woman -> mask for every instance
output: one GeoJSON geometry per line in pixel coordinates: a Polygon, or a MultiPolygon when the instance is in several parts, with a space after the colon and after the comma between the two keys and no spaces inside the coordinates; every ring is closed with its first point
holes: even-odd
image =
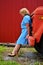
{"type": "Polygon", "coordinates": [[[10,52],[8,55],[12,57],[16,55],[17,55],[21,45],[23,45],[27,44],[27,40],[26,37],[29,36],[29,25],[31,24],[31,20],[29,11],[25,8],[21,8],[23,9],[20,9],[20,13],[23,17],[23,19],[21,23],[21,30],[22,28],[21,34],[16,43],[16,45],[11,54],[10,52]]]}

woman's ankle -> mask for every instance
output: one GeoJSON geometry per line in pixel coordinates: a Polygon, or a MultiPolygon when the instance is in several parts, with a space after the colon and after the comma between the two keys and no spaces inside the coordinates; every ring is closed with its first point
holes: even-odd
{"type": "Polygon", "coordinates": [[[19,52],[16,51],[12,52],[12,54],[17,55],[18,53],[19,52]]]}

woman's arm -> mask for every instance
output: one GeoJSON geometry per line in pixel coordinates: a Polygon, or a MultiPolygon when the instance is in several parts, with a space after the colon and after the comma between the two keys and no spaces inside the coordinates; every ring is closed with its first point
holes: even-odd
{"type": "Polygon", "coordinates": [[[30,28],[28,23],[26,23],[27,30],[28,32],[28,36],[30,33],[30,28]]]}

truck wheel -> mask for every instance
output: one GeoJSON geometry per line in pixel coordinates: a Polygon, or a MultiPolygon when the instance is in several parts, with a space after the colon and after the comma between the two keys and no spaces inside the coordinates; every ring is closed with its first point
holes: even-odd
{"type": "Polygon", "coordinates": [[[35,46],[34,47],[38,52],[39,53],[42,55],[43,55],[43,35],[42,35],[39,43],[35,43],[35,46]]]}

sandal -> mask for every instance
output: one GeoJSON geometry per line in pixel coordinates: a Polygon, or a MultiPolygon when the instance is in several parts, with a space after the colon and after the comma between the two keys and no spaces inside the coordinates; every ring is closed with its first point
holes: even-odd
{"type": "Polygon", "coordinates": [[[16,54],[10,53],[8,55],[9,57],[13,57],[17,55],[16,54]]]}

